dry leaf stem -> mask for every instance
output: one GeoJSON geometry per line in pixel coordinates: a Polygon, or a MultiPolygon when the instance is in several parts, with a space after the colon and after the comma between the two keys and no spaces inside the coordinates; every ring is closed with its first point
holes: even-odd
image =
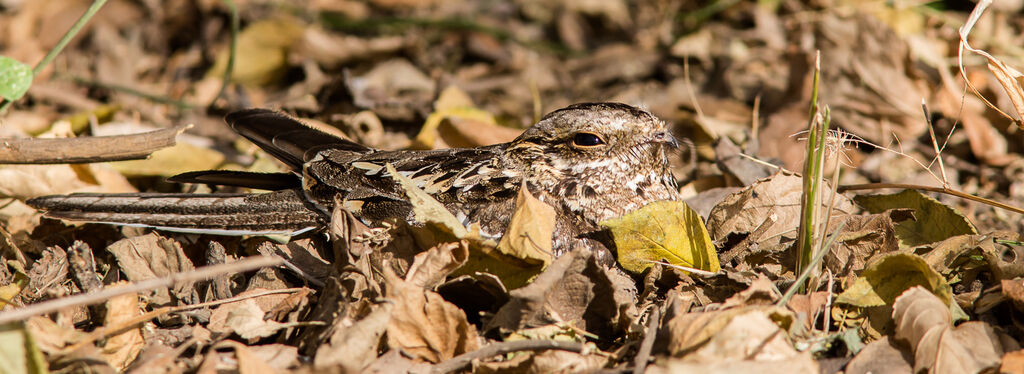
{"type": "MultiPolygon", "coordinates": [[[[100,10],[107,0],[94,0],[90,6],[86,10],[71,27],[61,38],[55,46],[51,48],[41,61],[34,66],[33,71],[33,76],[37,76],[70,42],[92,17],[100,10]]],[[[0,103],[0,113],[5,112],[8,107],[13,103],[13,100],[3,99],[0,103]]]]}
{"type": "Polygon", "coordinates": [[[867,184],[845,185],[839,187],[839,192],[893,188],[910,189],[926,191],[946,194],[981,203],[1021,214],[1024,214],[1024,209],[1002,203],[989,199],[968,194],[964,192],[945,187],[936,187],[912,184],[892,183],[865,183],[867,184]]]}

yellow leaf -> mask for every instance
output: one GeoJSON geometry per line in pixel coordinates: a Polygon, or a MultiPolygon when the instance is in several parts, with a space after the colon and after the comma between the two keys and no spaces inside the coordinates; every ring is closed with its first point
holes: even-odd
{"type": "MultiPolygon", "coordinates": [[[[293,21],[281,19],[265,20],[252,23],[238,34],[237,48],[231,78],[235,82],[248,85],[265,85],[275,82],[285,70],[287,63],[287,52],[302,34],[303,26],[293,21]]],[[[225,47],[218,55],[215,64],[208,72],[207,76],[221,77],[225,71],[230,50],[225,47]]]]}
{"type": "Polygon", "coordinates": [[[435,112],[429,115],[425,121],[413,144],[413,148],[420,149],[430,149],[434,146],[438,133],[438,129],[442,121],[449,118],[458,118],[478,121],[485,124],[497,126],[497,122],[490,113],[476,108],[467,95],[455,86],[450,86],[441,93],[435,104],[435,112]]]}
{"type": "Polygon", "coordinates": [[[552,239],[555,223],[555,212],[553,207],[541,201],[532,195],[524,184],[520,189],[516,202],[516,210],[505,233],[498,244],[497,249],[503,253],[521,258],[531,263],[540,263],[546,266],[553,260],[552,239]]]}
{"type": "Polygon", "coordinates": [[[657,201],[621,217],[601,222],[601,226],[610,229],[614,239],[620,265],[626,270],[637,273],[641,273],[658,261],[666,261],[671,264],[715,272],[720,270],[717,254],[700,216],[683,202],[675,201],[657,201]]]}
{"type": "Polygon", "coordinates": [[[174,146],[159,150],[151,154],[148,159],[111,162],[109,166],[126,176],[171,176],[190,171],[215,169],[224,161],[225,156],[219,152],[214,150],[195,146],[187,143],[178,143],[174,146]]]}
{"type": "Polygon", "coordinates": [[[890,305],[905,291],[915,286],[922,286],[933,293],[948,305],[952,297],[952,292],[950,287],[942,276],[929,266],[923,258],[915,254],[898,252],[884,255],[869,264],[858,279],[845,291],[836,298],[836,303],[846,304],[863,307],[890,305]]]}

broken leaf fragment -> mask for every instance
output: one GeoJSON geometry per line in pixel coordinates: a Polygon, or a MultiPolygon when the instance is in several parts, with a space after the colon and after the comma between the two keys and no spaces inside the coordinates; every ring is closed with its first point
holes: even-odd
{"type": "Polygon", "coordinates": [[[618,261],[623,268],[631,272],[642,273],[656,262],[665,261],[670,264],[714,272],[721,270],[717,254],[701,217],[692,209],[681,201],[658,201],[618,218],[603,221],[599,224],[611,231],[618,255],[618,261]]]}

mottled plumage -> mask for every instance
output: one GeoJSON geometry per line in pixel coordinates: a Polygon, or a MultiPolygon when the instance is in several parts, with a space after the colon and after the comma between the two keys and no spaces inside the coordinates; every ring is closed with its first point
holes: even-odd
{"type": "Polygon", "coordinates": [[[264,174],[215,171],[188,173],[174,177],[174,181],[256,187],[280,191],[262,195],[190,194],[77,194],[30,199],[29,204],[45,210],[48,216],[67,219],[151,226],[177,231],[256,232],[297,232],[324,225],[336,200],[367,222],[398,218],[411,220],[411,207],[405,195],[385,169],[387,162],[447,207],[466,224],[479,223],[485,234],[498,238],[502,235],[515,209],[514,202],[520,186],[526,185],[535,196],[556,208],[555,251],[557,256],[579,245],[589,245],[587,234],[597,230],[597,222],[621,215],[653,201],[678,199],[677,188],[666,159],[666,148],[677,144],[662,120],[638,108],[618,103],[588,103],[574,105],[548,114],[512,142],[476,148],[423,151],[379,151],[314,130],[285,115],[259,108],[233,113],[226,118],[233,129],[288,165],[293,173],[264,174]]]}

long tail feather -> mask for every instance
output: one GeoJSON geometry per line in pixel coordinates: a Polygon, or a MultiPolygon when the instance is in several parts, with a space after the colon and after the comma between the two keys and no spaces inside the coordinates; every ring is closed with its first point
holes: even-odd
{"type": "Polygon", "coordinates": [[[154,193],[110,194],[80,194],[45,196],[28,200],[26,204],[45,211],[46,217],[78,221],[152,227],[171,231],[205,233],[228,235],[263,234],[297,234],[323,225],[323,218],[313,210],[308,208],[300,190],[283,190],[264,194],[176,194],[154,193]]]}

